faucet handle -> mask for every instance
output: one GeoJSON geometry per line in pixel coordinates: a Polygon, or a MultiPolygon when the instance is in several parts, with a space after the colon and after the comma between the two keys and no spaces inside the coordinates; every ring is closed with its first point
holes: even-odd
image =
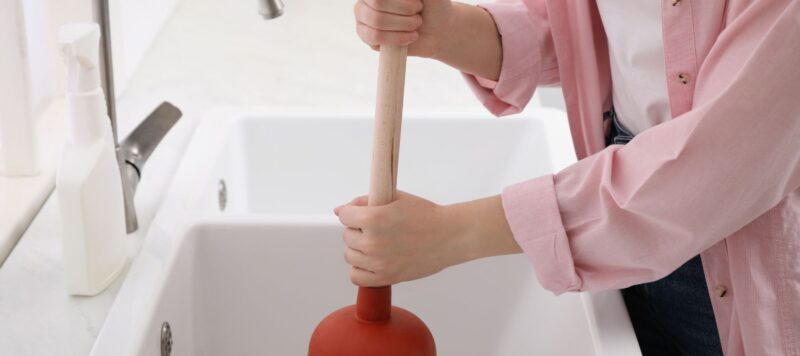
{"type": "Polygon", "coordinates": [[[138,125],[120,145],[123,159],[133,165],[141,172],[144,166],[152,153],[166,134],[182,116],[182,112],[172,104],[168,102],[163,102],[146,118],[138,125]]]}
{"type": "Polygon", "coordinates": [[[167,133],[182,116],[182,112],[169,102],[163,102],[134,129],[131,133],[118,147],[117,156],[120,168],[125,201],[126,229],[128,233],[138,230],[138,221],[135,209],[134,198],[145,164],[153,152],[167,133]]]}

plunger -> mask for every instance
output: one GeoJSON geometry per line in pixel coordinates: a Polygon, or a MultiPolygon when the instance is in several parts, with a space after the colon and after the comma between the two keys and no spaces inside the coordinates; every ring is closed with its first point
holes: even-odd
{"type": "MultiPolygon", "coordinates": [[[[433,337],[424,322],[409,311],[391,305],[391,286],[375,287],[359,287],[356,304],[339,309],[322,320],[311,337],[308,356],[434,356],[436,352],[433,337]]],[[[407,46],[380,46],[379,66],[372,160],[368,206],[384,205],[393,201],[395,197],[404,88],[407,46]]]]}

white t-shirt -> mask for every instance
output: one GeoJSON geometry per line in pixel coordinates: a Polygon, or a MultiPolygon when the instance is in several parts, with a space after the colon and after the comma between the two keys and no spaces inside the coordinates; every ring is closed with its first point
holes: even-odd
{"type": "Polygon", "coordinates": [[[661,9],[661,0],[596,0],[608,41],[611,69],[613,105],[621,123],[635,135],[646,129],[671,119],[668,96],[662,32],[661,9]]]}

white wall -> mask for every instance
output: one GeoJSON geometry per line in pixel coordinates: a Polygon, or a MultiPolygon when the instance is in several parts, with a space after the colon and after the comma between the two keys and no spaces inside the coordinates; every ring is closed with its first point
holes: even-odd
{"type": "Polygon", "coordinates": [[[9,175],[32,175],[38,172],[37,162],[44,157],[38,157],[37,127],[38,119],[50,104],[53,98],[62,95],[66,76],[64,66],[60,58],[57,40],[57,28],[66,23],[93,20],[91,0],[0,0],[1,23],[0,38],[0,52],[4,54],[0,64],[0,137],[0,170],[9,175]]]}
{"type": "MultiPolygon", "coordinates": [[[[0,0],[0,11],[3,11],[5,16],[14,16],[4,20],[4,25],[9,25],[13,22],[21,23],[23,27],[15,31],[4,29],[5,35],[14,34],[20,40],[23,59],[27,68],[27,72],[24,77],[18,77],[12,85],[18,88],[27,87],[33,116],[36,117],[47,105],[52,97],[63,92],[64,82],[64,67],[59,57],[56,33],[58,27],[63,24],[80,21],[91,21],[92,17],[91,0],[0,0]],[[22,6],[18,13],[10,10],[20,5],[22,6]],[[24,15],[24,19],[16,17],[24,15]]],[[[14,41],[6,38],[0,41],[0,53],[13,53],[16,49],[10,47],[14,41]]],[[[4,81],[11,80],[6,77],[4,81]]]]}
{"type": "Polygon", "coordinates": [[[50,99],[63,95],[66,77],[65,67],[60,57],[57,39],[57,31],[60,26],[68,23],[93,21],[92,0],[22,0],[25,4],[25,9],[27,40],[30,51],[29,61],[32,97],[32,103],[37,115],[49,103],[50,99]]]}
{"type": "MultiPolygon", "coordinates": [[[[57,41],[57,30],[62,25],[75,22],[95,22],[93,0],[0,0],[5,3],[19,1],[24,5],[28,58],[30,73],[31,104],[35,115],[42,112],[52,98],[63,95],[66,76],[64,65],[60,57],[57,41]]],[[[141,61],[181,0],[110,0],[115,76],[118,95],[122,92],[141,61]]]]}
{"type": "Polygon", "coordinates": [[[112,50],[114,57],[114,72],[116,91],[118,97],[123,93],[136,69],[167,22],[179,4],[180,0],[110,0],[110,5],[112,33],[112,50]]]}
{"type": "Polygon", "coordinates": [[[24,27],[25,23],[22,17],[22,3],[17,0],[1,0],[0,5],[0,44],[3,48],[0,57],[0,173],[12,176],[26,176],[35,175],[38,171],[38,155],[34,138],[34,123],[31,113],[29,83],[29,74],[27,69],[28,47],[24,40],[24,27]]]}

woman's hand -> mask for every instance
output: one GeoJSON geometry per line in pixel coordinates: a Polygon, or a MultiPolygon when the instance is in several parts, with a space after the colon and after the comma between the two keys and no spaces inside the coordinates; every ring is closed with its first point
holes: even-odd
{"type": "Polygon", "coordinates": [[[441,206],[427,200],[406,193],[398,192],[396,201],[382,206],[366,206],[367,198],[362,196],[343,206],[337,207],[334,211],[346,227],[343,237],[346,246],[345,259],[351,266],[350,277],[354,284],[371,287],[387,285],[420,278],[433,274],[450,266],[481,257],[520,252],[506,223],[499,196],[448,206],[441,206]]]}
{"type": "Polygon", "coordinates": [[[452,21],[452,5],[450,0],[357,0],[354,9],[357,26],[357,33],[364,42],[376,49],[381,45],[409,45],[408,54],[423,57],[433,57],[440,50],[441,44],[448,35],[449,28],[452,21]]]}
{"type": "Polygon", "coordinates": [[[396,201],[383,206],[371,207],[366,206],[367,198],[362,196],[345,205],[334,210],[342,223],[346,227],[343,236],[346,246],[345,259],[351,266],[351,279],[355,284],[363,286],[381,286],[428,276],[465,259],[465,252],[462,246],[458,246],[458,233],[455,223],[447,220],[445,208],[427,200],[408,194],[398,192],[396,201]]]}
{"type": "Polygon", "coordinates": [[[478,7],[448,0],[357,0],[354,9],[358,36],[375,50],[381,45],[408,45],[408,55],[433,58],[443,62],[461,71],[492,80],[498,80],[502,62],[502,47],[499,33],[492,17],[488,12],[478,7]]]}

